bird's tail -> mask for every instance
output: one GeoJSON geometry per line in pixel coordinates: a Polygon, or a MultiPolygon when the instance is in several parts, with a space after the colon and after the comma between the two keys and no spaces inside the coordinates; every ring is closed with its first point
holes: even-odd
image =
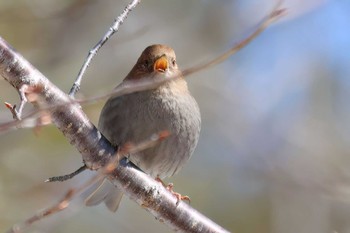
{"type": "Polygon", "coordinates": [[[108,209],[113,212],[116,212],[118,208],[123,195],[123,192],[113,185],[109,180],[105,179],[104,180],[100,182],[97,186],[88,196],[85,200],[85,205],[90,206],[96,205],[102,203],[100,202],[104,202],[108,209]]]}

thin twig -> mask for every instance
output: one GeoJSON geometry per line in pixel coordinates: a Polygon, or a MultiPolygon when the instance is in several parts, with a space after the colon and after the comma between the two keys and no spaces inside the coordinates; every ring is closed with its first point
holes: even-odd
{"type": "Polygon", "coordinates": [[[17,120],[13,122],[17,123],[18,123],[18,122],[20,119],[18,117],[16,109],[16,105],[13,105],[7,102],[4,102],[5,107],[10,111],[12,115],[14,120],[17,120]]]}
{"type": "Polygon", "coordinates": [[[282,8],[280,8],[282,3],[282,1],[278,1],[278,2],[269,15],[266,16],[258,25],[255,30],[251,33],[245,38],[241,40],[237,43],[235,43],[233,47],[219,56],[209,61],[191,68],[187,69],[183,71],[183,75],[186,76],[202,70],[216,65],[224,61],[228,58],[236,53],[243,48],[263,32],[266,28],[286,14],[286,9],[282,8]]]}
{"type": "Polygon", "coordinates": [[[20,105],[17,111],[16,110],[17,115],[17,119],[21,119],[22,112],[24,107],[28,100],[27,100],[26,96],[26,92],[28,88],[28,85],[22,85],[18,90],[20,98],[20,105]]]}
{"type": "Polygon", "coordinates": [[[127,17],[130,11],[136,7],[140,2],[142,0],[133,0],[133,1],[129,3],[122,13],[116,18],[113,24],[106,33],[100,41],[90,50],[86,59],[78,74],[78,75],[69,93],[69,96],[74,97],[77,91],[80,89],[81,81],[91,61],[97,53],[102,46],[106,43],[111,36],[119,30],[119,28],[127,17]]]}
{"type": "Polygon", "coordinates": [[[40,211],[33,215],[28,218],[22,222],[17,223],[10,228],[7,232],[8,233],[18,233],[22,232],[34,224],[34,223],[39,221],[45,218],[61,211],[65,209],[69,206],[71,200],[82,193],[88,188],[99,181],[102,177],[98,175],[97,175],[95,176],[94,176],[86,182],[81,186],[77,188],[72,188],[67,191],[61,200],[52,206],[44,210],[40,211]]]}
{"type": "Polygon", "coordinates": [[[233,55],[243,48],[264,31],[266,28],[286,14],[287,10],[283,8],[280,8],[282,1],[279,1],[277,5],[272,9],[271,13],[264,18],[249,35],[244,38],[237,43],[235,43],[233,47],[211,60],[204,63],[187,69],[183,71],[181,75],[172,76],[165,79],[163,78],[155,78],[154,76],[146,77],[140,80],[124,82],[124,86],[120,86],[109,93],[80,100],[76,101],[81,104],[92,103],[99,100],[107,98],[111,96],[119,96],[132,93],[134,92],[146,90],[154,88],[170,80],[178,78],[183,75],[183,76],[187,77],[190,75],[200,71],[218,64],[224,61],[229,57],[233,55]]]}
{"type": "Polygon", "coordinates": [[[45,182],[58,182],[56,181],[62,182],[73,178],[74,177],[87,169],[86,165],[84,165],[82,166],[75,171],[69,174],[61,176],[57,176],[51,177],[44,181],[45,182]]]}
{"type": "Polygon", "coordinates": [[[17,223],[8,230],[7,233],[18,233],[22,232],[26,229],[31,226],[35,223],[45,218],[50,216],[67,208],[72,200],[76,197],[81,194],[91,186],[112,173],[118,164],[120,159],[130,153],[136,153],[152,147],[158,143],[166,138],[170,134],[166,131],[163,131],[157,134],[153,134],[150,138],[143,141],[137,144],[127,143],[122,149],[117,152],[116,156],[112,157],[110,162],[105,166],[97,171],[99,172],[82,185],[68,190],[61,200],[52,206],[44,210],[38,212],[28,218],[22,222],[17,223]]]}
{"type": "Polygon", "coordinates": [[[20,121],[21,119],[22,112],[24,107],[27,102],[27,99],[25,95],[26,90],[28,87],[28,85],[22,85],[18,90],[18,91],[20,98],[20,104],[18,110],[17,109],[17,105],[13,105],[7,102],[4,103],[5,105],[10,111],[13,116],[13,119],[17,120],[15,121],[20,121]]]}
{"type": "MultiPolygon", "coordinates": [[[[250,34],[246,37],[237,43],[231,48],[227,51],[211,60],[202,64],[189,68],[183,71],[183,73],[186,77],[207,68],[218,64],[234,54],[244,47],[261,33],[269,26],[276,21],[281,17],[285,15],[287,9],[281,9],[277,8],[281,5],[277,5],[265,19],[263,19],[261,23],[257,25],[256,29],[250,34]]],[[[90,104],[112,96],[118,96],[144,90],[150,89],[162,84],[170,79],[175,79],[179,76],[174,76],[167,79],[156,79],[153,77],[146,78],[142,80],[134,81],[130,81],[122,86],[106,94],[86,98],[79,100],[71,100],[70,104],[74,104],[78,103],[82,105],[90,104]]],[[[17,126],[22,122],[36,115],[38,111],[42,111],[49,110],[53,108],[60,107],[60,105],[56,103],[55,105],[46,107],[29,113],[19,121],[13,121],[0,124],[0,132],[10,129],[17,126]]]]}

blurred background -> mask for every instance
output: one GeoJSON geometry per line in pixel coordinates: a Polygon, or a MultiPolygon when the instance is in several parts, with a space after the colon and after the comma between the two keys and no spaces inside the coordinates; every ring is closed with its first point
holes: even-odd
{"type": "MultiPolygon", "coordinates": [[[[180,173],[165,181],[175,183],[175,190],[192,198],[191,206],[232,232],[272,232],[295,233],[350,232],[350,120],[350,78],[350,2],[346,0],[285,0],[284,6],[288,8],[288,15],[271,27],[241,51],[221,64],[188,77],[189,87],[199,104],[202,115],[202,128],[200,141],[193,157],[180,173]]],[[[162,1],[148,0],[141,3],[129,16],[117,34],[101,50],[88,69],[79,97],[91,97],[109,92],[124,78],[146,46],[156,43],[166,43],[175,49],[179,66],[188,68],[217,56],[242,38],[264,17],[275,4],[273,0],[194,0],[162,1]]],[[[122,12],[128,1],[50,0],[0,0],[0,36],[6,40],[62,90],[68,92],[89,50],[101,37],[112,23],[114,18],[122,12]]],[[[43,183],[46,178],[71,172],[82,165],[81,157],[54,126],[45,126],[37,134],[31,129],[23,129],[0,133],[0,231],[4,231],[37,211],[53,204],[71,187],[77,187],[93,174],[88,171],[64,183],[43,183]]],[[[67,210],[33,225],[27,232],[172,232],[135,203],[124,197],[118,213],[112,214],[104,206],[84,207],[79,197],[67,210]]],[[[18,103],[18,95],[11,85],[0,79],[0,102],[18,103]]],[[[95,125],[104,101],[83,107],[95,125]]],[[[0,106],[0,123],[9,122],[13,117],[4,106],[0,106]]]]}

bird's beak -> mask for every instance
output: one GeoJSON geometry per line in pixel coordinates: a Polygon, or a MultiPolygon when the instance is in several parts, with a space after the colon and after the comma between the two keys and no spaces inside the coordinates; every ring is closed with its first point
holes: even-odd
{"type": "Polygon", "coordinates": [[[168,62],[166,56],[163,56],[159,58],[154,62],[154,70],[160,72],[165,72],[167,70],[168,66],[168,62]]]}

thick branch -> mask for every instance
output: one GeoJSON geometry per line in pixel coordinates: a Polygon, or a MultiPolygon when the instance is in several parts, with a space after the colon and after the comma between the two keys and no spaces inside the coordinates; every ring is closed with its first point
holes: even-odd
{"type": "Polygon", "coordinates": [[[93,169],[97,169],[107,163],[111,156],[115,154],[115,150],[90,121],[82,110],[80,105],[76,103],[67,95],[52,83],[19,54],[17,53],[0,37],[0,74],[14,87],[19,91],[25,84],[27,87],[27,96],[28,102],[32,102],[34,105],[42,107],[53,106],[53,107],[47,108],[51,116],[53,122],[68,139],[71,144],[75,146],[82,155],[84,161],[88,168],[93,169]]]}
{"type": "MultiPolygon", "coordinates": [[[[37,106],[52,106],[49,109],[53,122],[58,128],[78,150],[82,155],[84,161],[88,168],[93,169],[97,169],[105,165],[115,153],[115,149],[111,145],[89,120],[79,105],[52,83],[42,74],[20,55],[17,53],[0,37],[0,74],[14,87],[18,90],[24,85],[28,86],[31,93],[27,92],[27,100],[37,106]],[[32,98],[28,98],[30,94],[32,98]]],[[[183,202],[176,206],[177,199],[171,194],[160,184],[148,176],[123,160],[109,177],[115,185],[124,190],[126,195],[141,205],[151,213],[158,219],[166,224],[173,229],[185,232],[228,232],[183,202]]]]}

